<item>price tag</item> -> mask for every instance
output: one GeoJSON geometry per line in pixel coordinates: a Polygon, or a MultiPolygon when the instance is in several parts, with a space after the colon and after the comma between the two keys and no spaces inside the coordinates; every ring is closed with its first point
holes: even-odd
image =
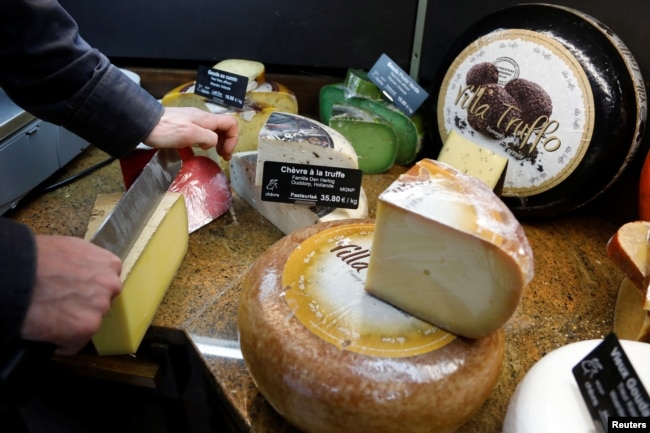
{"type": "Polygon", "coordinates": [[[194,93],[205,97],[218,104],[239,109],[243,109],[248,83],[247,77],[208,67],[204,65],[199,65],[195,85],[194,93]]]}
{"type": "Polygon", "coordinates": [[[573,374],[578,384],[579,389],[597,428],[602,432],[614,432],[618,431],[633,432],[639,431],[650,432],[650,398],[647,392],[624,351],[616,335],[612,333],[605,338],[601,343],[572,369],[573,374]]]}
{"type": "Polygon", "coordinates": [[[273,161],[265,161],[263,169],[263,179],[261,200],[265,201],[278,202],[317,206],[354,209],[358,208],[361,189],[362,171],[357,169],[346,169],[342,168],[290,163],[273,161]]]}
{"type": "Polygon", "coordinates": [[[377,85],[386,97],[403,112],[410,117],[415,113],[428,96],[427,92],[411,77],[386,55],[386,54],[382,54],[378,60],[368,73],[369,79],[376,85],[377,85]]]}

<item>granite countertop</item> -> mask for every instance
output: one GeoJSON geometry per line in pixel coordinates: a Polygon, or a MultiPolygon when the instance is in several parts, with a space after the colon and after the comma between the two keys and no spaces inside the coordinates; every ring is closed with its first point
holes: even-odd
{"type": "MultiPolygon", "coordinates": [[[[571,342],[603,337],[612,331],[614,300],[623,274],[609,262],[605,252],[605,244],[618,227],[618,222],[590,212],[580,212],[573,215],[523,223],[535,254],[536,274],[515,314],[506,326],[506,352],[500,379],[492,394],[475,418],[462,428],[461,432],[499,432],[512,393],[530,367],[549,351],[571,342]]],[[[152,331],[185,331],[211,374],[214,385],[240,430],[261,433],[294,431],[265,401],[256,389],[247,372],[238,349],[236,322],[237,308],[242,279],[247,270],[260,254],[282,237],[282,233],[236,196],[231,211],[191,235],[187,254],[152,323],[152,331]]],[[[119,163],[113,162],[89,176],[46,194],[29,198],[8,216],[29,224],[38,233],[84,236],[97,194],[124,191],[119,163]]],[[[377,193],[385,188],[403,169],[395,168],[388,173],[364,177],[363,185],[369,197],[370,217],[374,216],[377,193]]],[[[74,160],[59,177],[78,172],[106,158],[104,153],[91,147],[74,160]]]]}

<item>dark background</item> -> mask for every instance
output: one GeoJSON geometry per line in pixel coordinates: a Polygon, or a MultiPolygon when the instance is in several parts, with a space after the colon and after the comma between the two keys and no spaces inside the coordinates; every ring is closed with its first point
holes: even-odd
{"type": "MultiPolygon", "coordinates": [[[[199,63],[211,65],[220,59],[236,57],[264,62],[269,72],[323,73],[341,75],[350,67],[368,70],[384,52],[409,73],[411,64],[418,6],[418,0],[326,1],[304,0],[242,0],[234,1],[200,0],[115,0],[104,2],[81,0],[60,0],[78,22],[85,38],[106,53],[119,65],[196,68],[199,63]]],[[[432,80],[444,54],[452,43],[468,26],[488,13],[523,2],[508,0],[462,0],[452,1],[428,0],[426,10],[421,55],[414,63],[419,64],[419,78],[425,82],[432,80]]],[[[604,22],[623,40],[633,53],[646,75],[650,73],[648,21],[650,17],[650,2],[639,0],[565,0],[553,3],[576,8],[604,22]]]]}

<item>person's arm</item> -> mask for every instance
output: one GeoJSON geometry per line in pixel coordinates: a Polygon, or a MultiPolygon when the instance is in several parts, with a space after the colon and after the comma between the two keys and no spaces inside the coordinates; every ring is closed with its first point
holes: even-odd
{"type": "Polygon", "coordinates": [[[34,236],[31,230],[26,226],[6,218],[0,218],[0,277],[0,328],[0,350],[20,336],[20,331],[30,303],[36,278],[36,245],[34,236]]]}
{"type": "Polygon", "coordinates": [[[106,56],[90,46],[80,36],[75,22],[55,0],[3,0],[0,23],[0,56],[3,65],[0,69],[0,85],[11,99],[30,113],[43,120],[63,126],[114,156],[119,156],[136,146],[149,135],[163,113],[163,108],[157,100],[110,63],[106,56]]]}

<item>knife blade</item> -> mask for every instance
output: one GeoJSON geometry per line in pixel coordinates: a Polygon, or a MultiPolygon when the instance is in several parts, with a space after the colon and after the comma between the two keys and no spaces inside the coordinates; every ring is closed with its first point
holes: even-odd
{"type": "Polygon", "coordinates": [[[145,166],[140,174],[91,237],[90,242],[112,252],[124,260],[138,236],[142,231],[179,171],[181,166],[181,160],[177,149],[162,149],[157,151],[145,166]]]}

